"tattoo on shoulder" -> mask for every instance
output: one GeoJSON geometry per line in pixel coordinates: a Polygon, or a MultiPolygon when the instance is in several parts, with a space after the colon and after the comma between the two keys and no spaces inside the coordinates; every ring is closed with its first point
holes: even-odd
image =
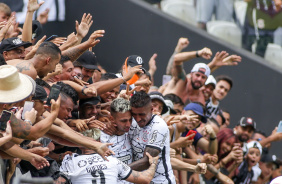
{"type": "Polygon", "coordinates": [[[19,71],[20,72],[24,71],[25,70],[30,70],[30,64],[31,66],[30,62],[26,61],[25,61],[18,63],[16,66],[16,67],[19,71]]]}

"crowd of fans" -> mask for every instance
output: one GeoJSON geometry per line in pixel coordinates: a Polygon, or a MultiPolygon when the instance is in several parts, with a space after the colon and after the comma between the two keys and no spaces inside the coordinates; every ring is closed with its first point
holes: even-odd
{"type": "MultiPolygon", "coordinates": [[[[220,107],[220,101],[224,99],[233,86],[232,79],[226,75],[213,77],[210,73],[223,66],[237,66],[241,61],[241,56],[231,55],[224,51],[217,52],[213,58],[211,49],[206,48],[196,51],[182,52],[189,44],[188,38],[180,38],[172,56],[168,60],[166,75],[171,76],[168,82],[159,87],[153,86],[157,54],[153,55],[149,61],[149,70],[143,68],[145,62],[139,55],[131,55],[126,58],[124,63],[120,63],[122,69],[116,73],[105,72],[92,50],[106,34],[104,30],[96,30],[83,42],[93,22],[91,14],[84,14],[80,22],[76,21],[76,33],[70,33],[66,38],[53,36],[47,39],[45,35],[39,40],[35,40],[38,35],[37,29],[33,29],[33,15],[44,2],[38,4],[36,0],[29,0],[23,28],[18,27],[15,15],[6,4],[0,2],[0,36],[1,40],[0,51],[1,55],[0,72],[0,95],[1,129],[0,148],[1,162],[0,183],[12,183],[17,178],[32,178],[50,177],[56,183],[90,184],[95,183],[177,183],[181,184],[194,183],[261,184],[273,182],[281,183],[282,161],[274,155],[269,154],[271,143],[282,139],[282,133],[276,127],[269,136],[262,132],[252,117],[242,117],[235,127],[230,127],[230,112],[220,107]],[[188,74],[184,71],[183,63],[197,57],[212,61],[208,64],[197,62],[188,74]],[[5,122],[5,118],[8,113],[10,118],[5,122]],[[32,107],[27,109],[30,103],[32,107]]],[[[37,21],[37,26],[44,22],[37,21]]]]}

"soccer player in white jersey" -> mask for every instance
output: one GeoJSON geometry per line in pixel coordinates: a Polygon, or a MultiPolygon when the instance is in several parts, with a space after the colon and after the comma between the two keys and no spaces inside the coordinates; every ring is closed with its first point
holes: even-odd
{"type": "MultiPolygon", "coordinates": [[[[117,158],[121,161],[126,164],[128,164],[132,163],[132,148],[129,140],[128,133],[129,130],[132,122],[132,117],[131,112],[130,101],[123,98],[118,98],[114,100],[113,100],[110,106],[110,110],[111,114],[110,119],[112,123],[113,126],[115,126],[117,131],[113,135],[109,135],[103,132],[101,132],[100,142],[105,143],[113,143],[111,144],[110,149],[116,153],[113,156],[117,158]]],[[[124,180],[118,180],[118,183],[121,184],[130,183],[124,180]]]]}
{"type": "MultiPolygon", "coordinates": [[[[119,179],[128,181],[134,183],[145,183],[149,184],[154,176],[158,162],[159,156],[153,157],[148,153],[147,153],[149,168],[143,172],[139,172],[131,169],[128,165],[124,164],[123,162],[112,156],[107,157],[108,161],[104,160],[100,155],[91,150],[81,148],[83,154],[79,155],[75,153],[71,155],[65,155],[64,159],[60,168],[60,172],[61,172],[70,180],[72,184],[116,184],[119,179]]],[[[91,131],[87,129],[86,134],[88,134],[87,131],[91,131]]],[[[57,181],[61,179],[60,177],[57,181]]]]}
{"type": "Polygon", "coordinates": [[[132,121],[131,109],[130,105],[130,101],[127,100],[123,98],[118,98],[114,100],[113,100],[110,106],[111,115],[110,118],[111,121],[113,126],[115,126],[117,130],[114,135],[109,135],[103,132],[101,132],[100,142],[105,143],[113,143],[110,147],[111,150],[115,152],[114,156],[126,164],[130,164],[132,161],[132,150],[130,142],[128,136],[128,132],[130,128],[132,121]]]}
{"type": "Polygon", "coordinates": [[[131,106],[131,110],[133,118],[132,124],[129,131],[129,136],[133,150],[133,158],[134,162],[129,165],[132,169],[140,171],[145,170],[150,166],[148,160],[150,159],[145,155],[148,153],[153,156],[159,155],[159,158],[156,172],[154,177],[151,183],[160,183],[164,184],[169,183],[175,183],[175,179],[173,173],[170,161],[170,152],[169,131],[167,125],[163,119],[158,116],[152,114],[152,108],[151,99],[149,95],[142,91],[141,92],[137,92],[132,96],[130,101],[131,106]]]}

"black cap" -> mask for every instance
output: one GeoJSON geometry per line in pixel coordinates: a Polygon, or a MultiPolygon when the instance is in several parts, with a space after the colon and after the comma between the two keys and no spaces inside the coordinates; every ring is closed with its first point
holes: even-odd
{"type": "Polygon", "coordinates": [[[43,87],[37,84],[36,83],[36,87],[34,97],[33,95],[32,100],[38,100],[43,101],[41,102],[47,101],[47,94],[43,87]]]}
{"type": "Polygon", "coordinates": [[[259,161],[266,163],[271,163],[275,164],[276,168],[279,168],[280,165],[282,165],[281,161],[275,156],[277,155],[264,154],[261,156],[261,160],[259,161]]]}
{"type": "Polygon", "coordinates": [[[13,38],[8,38],[3,40],[1,43],[0,47],[0,51],[1,55],[4,51],[9,51],[19,47],[24,46],[24,48],[26,48],[32,45],[33,44],[29,42],[25,42],[20,39],[21,38],[15,37],[11,37],[13,38]]]}
{"type": "Polygon", "coordinates": [[[161,113],[162,114],[166,113],[168,110],[168,108],[165,102],[162,94],[156,91],[149,93],[149,95],[151,99],[151,100],[156,99],[162,102],[163,104],[163,109],[161,113]]]}
{"type": "Polygon", "coordinates": [[[92,69],[97,70],[101,72],[97,65],[98,65],[98,62],[96,57],[94,53],[90,51],[87,51],[83,53],[77,60],[81,65],[83,67],[87,69],[92,69]]]}
{"type": "Polygon", "coordinates": [[[248,117],[242,117],[239,122],[239,125],[243,127],[250,126],[255,130],[256,128],[256,123],[252,118],[248,117]]]}
{"type": "Polygon", "coordinates": [[[146,70],[142,67],[144,67],[144,63],[142,57],[137,55],[131,55],[127,57],[127,65],[131,66],[132,67],[139,65],[142,65],[141,69],[142,69],[145,74],[146,72],[146,70]]]}
{"type": "Polygon", "coordinates": [[[33,20],[32,23],[32,39],[36,38],[41,35],[41,34],[43,31],[43,30],[42,26],[40,22],[36,20],[33,20]]]}
{"type": "Polygon", "coordinates": [[[94,97],[83,99],[82,98],[79,102],[79,106],[81,107],[87,104],[96,105],[100,102],[101,102],[101,100],[100,96],[96,96],[98,97],[94,97]]]}

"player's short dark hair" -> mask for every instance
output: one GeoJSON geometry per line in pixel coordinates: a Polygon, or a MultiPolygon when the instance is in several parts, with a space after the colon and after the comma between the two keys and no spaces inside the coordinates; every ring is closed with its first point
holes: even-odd
{"type": "Polygon", "coordinates": [[[39,78],[36,78],[35,80],[36,84],[46,88],[50,90],[51,88],[51,86],[45,81],[39,78]]]}
{"type": "Polygon", "coordinates": [[[253,133],[253,137],[256,132],[257,133],[263,135],[265,137],[267,137],[266,133],[261,130],[255,130],[254,134],[253,133]]]}
{"type": "Polygon", "coordinates": [[[61,58],[59,62],[63,67],[64,63],[65,63],[71,60],[68,56],[62,55],[61,54],[61,58]]]}
{"type": "Polygon", "coordinates": [[[170,100],[174,103],[172,104],[179,104],[183,106],[184,106],[184,104],[180,97],[174,94],[171,93],[166,95],[165,94],[164,99],[170,100]]]}
{"type": "Polygon", "coordinates": [[[145,92],[143,91],[139,91],[141,92],[137,92],[131,97],[130,102],[131,107],[137,108],[144,107],[151,103],[151,99],[149,95],[145,92]]]}
{"type": "Polygon", "coordinates": [[[39,47],[36,52],[36,55],[40,54],[44,55],[46,54],[53,58],[53,59],[58,58],[58,54],[61,54],[61,51],[54,43],[50,42],[43,42],[39,47]]]}
{"type": "Polygon", "coordinates": [[[102,74],[100,81],[106,81],[106,80],[118,78],[114,73],[104,73],[106,74],[102,74]]]}
{"type": "Polygon", "coordinates": [[[74,104],[76,105],[79,98],[78,99],[78,94],[75,90],[74,88],[73,88],[69,85],[62,82],[57,82],[56,84],[60,86],[61,86],[61,90],[60,90],[61,92],[66,94],[67,96],[71,98],[74,104]]]}
{"type": "Polygon", "coordinates": [[[233,81],[229,76],[225,75],[220,75],[216,77],[216,79],[217,83],[222,80],[226,81],[230,86],[230,90],[231,89],[233,85],[233,81]]]}

